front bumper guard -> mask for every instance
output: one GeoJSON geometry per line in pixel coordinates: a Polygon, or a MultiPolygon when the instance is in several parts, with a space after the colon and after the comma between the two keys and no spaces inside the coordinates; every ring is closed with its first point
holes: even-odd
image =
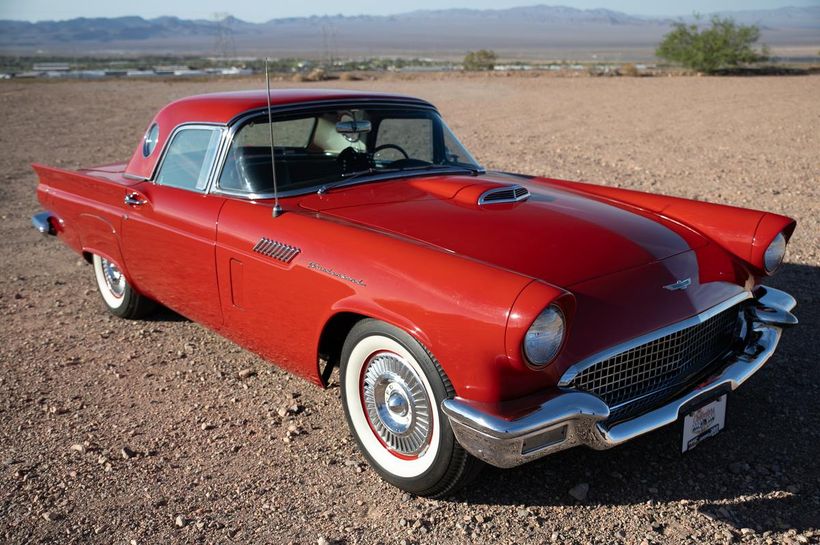
{"type": "Polygon", "coordinates": [[[724,391],[734,390],[760,369],[774,353],[781,336],[782,328],[797,324],[797,320],[790,312],[796,305],[794,298],[782,291],[762,286],[754,302],[749,326],[755,334],[750,336],[753,340],[740,352],[733,353],[724,360],[723,370],[678,398],[637,417],[608,426],[610,409],[603,400],[592,394],[579,391],[562,391],[526,415],[510,420],[483,411],[477,404],[459,397],[445,400],[441,407],[448,417],[457,440],[472,455],[496,467],[509,468],[574,446],[585,445],[597,450],[608,449],[677,421],[682,409],[701,397],[706,398],[724,391]]]}

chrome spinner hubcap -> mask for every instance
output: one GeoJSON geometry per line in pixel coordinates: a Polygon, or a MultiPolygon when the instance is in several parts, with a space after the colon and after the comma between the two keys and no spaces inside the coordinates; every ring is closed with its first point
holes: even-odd
{"type": "Polygon", "coordinates": [[[110,292],[116,297],[122,297],[125,290],[125,279],[121,272],[115,264],[101,257],[101,264],[104,280],[110,292]]]}
{"type": "Polygon", "coordinates": [[[373,429],[379,437],[391,450],[406,456],[417,456],[423,453],[429,445],[431,434],[431,404],[421,380],[414,369],[402,357],[390,352],[380,352],[371,357],[366,364],[361,386],[362,396],[367,417],[373,429]]]}

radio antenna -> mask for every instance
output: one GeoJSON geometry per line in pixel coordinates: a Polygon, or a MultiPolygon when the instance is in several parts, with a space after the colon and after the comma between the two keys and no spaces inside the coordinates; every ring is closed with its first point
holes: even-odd
{"type": "Polygon", "coordinates": [[[271,215],[275,218],[282,214],[283,211],[279,203],[278,190],[275,163],[275,151],[273,131],[270,88],[270,81],[268,64],[270,59],[266,57],[265,62],[266,93],[267,99],[267,110],[269,125],[269,131],[271,155],[271,160],[272,176],[274,195],[274,206],[271,215]]]}

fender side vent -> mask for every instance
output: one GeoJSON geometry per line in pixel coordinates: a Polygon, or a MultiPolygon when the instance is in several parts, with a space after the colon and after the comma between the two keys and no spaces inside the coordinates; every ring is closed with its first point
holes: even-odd
{"type": "Polygon", "coordinates": [[[286,263],[290,263],[301,251],[300,249],[286,244],[268,239],[263,237],[256,244],[253,248],[253,251],[280,261],[286,263]]]}
{"type": "Polygon", "coordinates": [[[478,200],[478,205],[506,203],[512,203],[525,200],[530,196],[530,192],[525,187],[518,185],[512,185],[510,186],[494,188],[482,193],[478,200]]]}

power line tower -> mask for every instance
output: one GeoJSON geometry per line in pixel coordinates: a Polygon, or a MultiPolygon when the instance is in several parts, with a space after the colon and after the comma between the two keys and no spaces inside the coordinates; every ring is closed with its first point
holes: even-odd
{"type": "Polygon", "coordinates": [[[322,25],[323,50],[323,61],[329,69],[332,69],[335,63],[337,57],[336,26],[332,23],[322,25]]]}
{"type": "Polygon", "coordinates": [[[231,27],[232,19],[230,14],[225,12],[218,12],[211,15],[216,27],[215,49],[218,56],[224,59],[236,58],[236,49],[233,32],[231,27]]]}

